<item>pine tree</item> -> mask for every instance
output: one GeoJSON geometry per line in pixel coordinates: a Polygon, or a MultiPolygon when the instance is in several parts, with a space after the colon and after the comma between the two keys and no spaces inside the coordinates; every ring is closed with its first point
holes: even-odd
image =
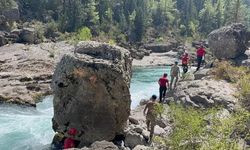
{"type": "Polygon", "coordinates": [[[138,9],[136,12],[135,23],[134,22],[135,28],[135,41],[138,42],[142,41],[144,33],[145,28],[145,24],[144,19],[142,13],[143,15],[143,13],[142,9],[138,9]]]}

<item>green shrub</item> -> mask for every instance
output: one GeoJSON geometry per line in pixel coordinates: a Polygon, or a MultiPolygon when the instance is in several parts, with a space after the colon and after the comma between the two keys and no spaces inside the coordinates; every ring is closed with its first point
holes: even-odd
{"type": "Polygon", "coordinates": [[[111,39],[110,39],[108,43],[111,45],[116,45],[116,44],[115,40],[111,39]]]}
{"type": "Polygon", "coordinates": [[[162,116],[163,112],[164,114],[165,109],[163,105],[159,103],[157,103],[154,108],[154,112],[157,117],[162,116]]]}
{"type": "Polygon", "coordinates": [[[0,0],[0,12],[3,10],[15,7],[17,7],[17,3],[13,0],[0,0]]]}
{"type": "Polygon", "coordinates": [[[236,83],[243,77],[248,74],[248,69],[245,67],[236,67],[234,66],[230,63],[226,61],[221,61],[223,62],[219,62],[217,66],[214,70],[213,72],[216,78],[219,79],[225,80],[229,82],[236,83]]]}
{"type": "Polygon", "coordinates": [[[164,38],[162,37],[158,37],[157,39],[156,37],[156,42],[159,43],[160,43],[164,42],[164,38]]]}
{"type": "Polygon", "coordinates": [[[249,129],[247,125],[250,119],[250,113],[243,109],[234,113],[227,117],[223,118],[219,118],[217,114],[220,114],[220,109],[213,109],[201,110],[190,107],[186,108],[181,105],[171,104],[170,107],[170,113],[174,123],[174,127],[169,139],[165,140],[166,144],[166,147],[169,147],[169,149],[188,150],[236,150],[240,149],[239,144],[239,139],[242,138],[246,140],[250,137],[249,129]]]}
{"type": "Polygon", "coordinates": [[[58,24],[54,21],[52,21],[48,23],[45,30],[45,36],[48,37],[54,37],[54,33],[57,32],[58,32],[58,24]]]}
{"type": "Polygon", "coordinates": [[[196,140],[201,138],[204,132],[206,122],[204,121],[205,111],[203,111],[197,110],[191,107],[187,108],[182,107],[184,106],[172,104],[171,103],[170,108],[171,116],[174,122],[174,129],[170,137],[169,143],[168,143],[171,148],[171,149],[186,150],[199,149],[201,145],[200,146],[199,142],[196,140]]]}
{"type": "Polygon", "coordinates": [[[245,76],[240,79],[239,86],[240,100],[241,98],[242,106],[243,106],[248,110],[250,110],[250,74],[249,74],[245,76]]]}
{"type": "Polygon", "coordinates": [[[77,32],[76,39],[79,41],[87,41],[92,39],[92,35],[91,31],[88,27],[84,27],[82,28],[77,32]]]}
{"type": "Polygon", "coordinates": [[[211,120],[212,123],[211,128],[207,135],[207,140],[203,145],[202,150],[227,150],[225,149],[232,150],[238,150],[243,149],[239,147],[238,139],[242,138],[246,140],[248,140],[247,139],[249,135],[249,130],[247,126],[248,122],[250,119],[250,113],[244,109],[232,114],[231,117],[223,119],[219,119],[214,116],[211,120]]]}

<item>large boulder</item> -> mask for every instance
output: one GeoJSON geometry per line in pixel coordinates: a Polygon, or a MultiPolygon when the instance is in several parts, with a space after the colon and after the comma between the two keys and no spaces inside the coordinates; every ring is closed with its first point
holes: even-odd
{"type": "Polygon", "coordinates": [[[173,93],[169,93],[168,97],[169,96],[174,96],[175,100],[180,102],[186,105],[189,105],[200,108],[205,108],[222,106],[230,111],[235,109],[238,103],[237,99],[235,96],[237,92],[237,90],[234,86],[229,83],[225,81],[219,81],[212,79],[201,79],[203,80],[186,81],[180,82],[177,88],[173,93]]]}
{"type": "Polygon", "coordinates": [[[222,28],[215,30],[210,33],[208,37],[209,46],[214,56],[220,59],[232,59],[244,54],[245,50],[246,52],[247,47],[246,45],[248,40],[247,36],[248,36],[247,28],[242,24],[233,24],[230,26],[222,27],[222,28]]]}
{"type": "Polygon", "coordinates": [[[88,145],[96,141],[106,140],[109,141],[114,139],[115,135],[121,133],[130,113],[130,106],[131,102],[129,89],[131,77],[131,68],[132,60],[129,51],[120,47],[112,46],[106,44],[95,42],[82,42],[77,45],[74,53],[65,55],[57,66],[53,77],[51,86],[54,92],[54,125],[56,126],[55,131],[59,128],[72,127],[76,128],[80,132],[79,139],[81,142],[80,146],[88,145]]]}

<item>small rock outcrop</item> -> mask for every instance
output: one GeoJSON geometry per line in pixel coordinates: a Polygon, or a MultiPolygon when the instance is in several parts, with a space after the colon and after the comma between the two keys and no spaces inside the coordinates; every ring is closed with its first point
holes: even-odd
{"type": "MultiPolygon", "coordinates": [[[[236,92],[237,94],[237,89],[230,84],[225,81],[218,81],[211,79],[205,79],[203,78],[202,80],[186,81],[180,82],[176,90],[172,93],[175,100],[180,102],[186,105],[189,105],[200,108],[207,108],[215,106],[223,106],[223,107],[228,109],[229,110],[233,110],[235,107],[237,103],[237,99],[235,97],[236,92]]],[[[168,94],[171,95],[171,93],[168,94]]]]}
{"type": "Polygon", "coordinates": [[[177,48],[179,45],[179,43],[175,41],[176,42],[170,42],[161,44],[157,44],[151,43],[153,44],[148,44],[144,45],[144,48],[148,50],[150,50],[155,53],[161,53],[168,52],[172,50],[177,48]]]}
{"type": "Polygon", "coordinates": [[[130,113],[130,106],[131,102],[129,89],[130,85],[132,59],[129,51],[121,47],[111,46],[107,44],[95,42],[81,42],[76,47],[74,54],[65,55],[57,66],[53,77],[51,86],[54,92],[54,124],[58,126],[58,128],[72,127],[76,128],[80,132],[79,139],[81,142],[80,146],[88,145],[96,141],[106,140],[109,141],[113,140],[116,135],[117,134],[122,132],[130,113]]]}
{"type": "Polygon", "coordinates": [[[242,24],[232,24],[231,26],[227,26],[213,31],[209,34],[208,39],[209,46],[214,56],[220,59],[231,59],[241,56],[239,55],[243,55],[247,48],[246,44],[247,44],[248,39],[247,35],[248,36],[247,28],[242,24]]]}
{"type": "Polygon", "coordinates": [[[20,39],[22,42],[31,44],[35,43],[36,39],[36,33],[34,32],[36,32],[34,28],[25,28],[20,32],[21,34],[20,35],[20,39]]]}

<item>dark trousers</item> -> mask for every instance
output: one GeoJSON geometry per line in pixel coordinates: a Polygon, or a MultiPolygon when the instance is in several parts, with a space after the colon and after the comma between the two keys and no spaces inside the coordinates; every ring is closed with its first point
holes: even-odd
{"type": "Polygon", "coordinates": [[[202,60],[203,57],[201,56],[197,56],[197,67],[196,71],[198,71],[199,70],[201,66],[202,60]]]}
{"type": "Polygon", "coordinates": [[[162,98],[165,97],[167,88],[165,87],[160,87],[159,91],[160,97],[159,95],[160,99],[160,102],[162,102],[162,98]]]}
{"type": "Polygon", "coordinates": [[[183,70],[183,72],[184,74],[188,72],[188,65],[186,64],[182,64],[183,70]]]}

